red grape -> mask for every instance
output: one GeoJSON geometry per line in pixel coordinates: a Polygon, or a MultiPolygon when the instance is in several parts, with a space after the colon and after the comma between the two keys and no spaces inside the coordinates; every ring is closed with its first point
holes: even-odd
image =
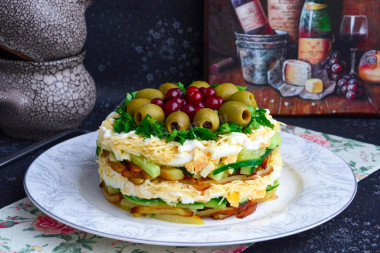
{"type": "Polygon", "coordinates": [[[197,91],[191,92],[187,92],[186,97],[187,102],[191,104],[196,104],[194,103],[201,102],[203,99],[203,97],[200,91],[199,90],[197,91]]]}
{"type": "Polygon", "coordinates": [[[204,102],[202,101],[198,101],[200,102],[197,102],[193,104],[195,108],[204,108],[205,106],[204,102]]]}
{"type": "Polygon", "coordinates": [[[195,111],[195,115],[201,108],[202,110],[202,107],[196,107],[195,111]]]}
{"type": "Polygon", "coordinates": [[[204,95],[207,97],[212,97],[216,95],[216,92],[214,88],[210,87],[208,87],[205,92],[204,95]]]}
{"type": "Polygon", "coordinates": [[[346,94],[348,90],[347,89],[348,86],[342,86],[341,89],[342,94],[346,94]]]}
{"type": "Polygon", "coordinates": [[[351,79],[351,75],[349,74],[345,74],[343,77],[344,79],[349,80],[351,79]]]}
{"type": "Polygon", "coordinates": [[[181,98],[183,94],[182,90],[179,88],[171,88],[173,89],[169,89],[166,93],[164,99],[164,101],[168,101],[172,99],[177,97],[181,98]]]}
{"type": "Polygon", "coordinates": [[[350,91],[356,92],[358,90],[358,86],[353,84],[349,84],[347,87],[347,90],[350,91]]]}
{"type": "Polygon", "coordinates": [[[333,64],[331,67],[332,72],[336,73],[340,73],[342,70],[342,66],[340,64],[336,63],[337,64],[333,64]]]}
{"type": "Polygon", "coordinates": [[[339,63],[342,67],[345,71],[346,70],[348,65],[347,64],[344,60],[340,60],[339,63]]]}
{"type": "Polygon", "coordinates": [[[197,87],[193,86],[189,86],[191,87],[188,87],[186,93],[191,93],[196,91],[200,91],[197,87]]]}
{"type": "Polygon", "coordinates": [[[332,58],[336,58],[336,59],[340,60],[342,57],[341,53],[338,51],[334,51],[331,55],[332,58]]]}
{"type": "Polygon", "coordinates": [[[329,65],[331,66],[337,63],[339,63],[339,60],[336,58],[331,58],[329,61],[329,65]]]}
{"type": "Polygon", "coordinates": [[[196,112],[196,108],[192,105],[191,104],[188,104],[184,105],[181,107],[181,111],[185,112],[189,117],[191,119],[189,120],[193,120],[194,117],[196,112]]]}
{"type": "Polygon", "coordinates": [[[186,102],[183,98],[177,97],[174,98],[170,100],[177,102],[180,107],[184,105],[186,102]]]}
{"type": "Polygon", "coordinates": [[[337,86],[340,87],[347,85],[348,85],[348,81],[345,79],[341,79],[337,82],[337,86]]]}
{"type": "Polygon", "coordinates": [[[221,105],[220,103],[219,105],[219,99],[216,97],[207,97],[205,101],[205,105],[206,107],[214,110],[218,110],[221,105]]]}
{"type": "Polygon", "coordinates": [[[330,64],[326,64],[325,67],[326,72],[327,70],[328,75],[331,75],[332,74],[331,65],[330,64]]]}
{"type": "Polygon", "coordinates": [[[162,99],[158,98],[155,98],[150,101],[152,102],[150,103],[155,104],[159,106],[164,109],[164,103],[162,99]]]}
{"type": "Polygon", "coordinates": [[[202,94],[203,95],[205,95],[206,89],[205,87],[200,87],[199,90],[202,94]]]}
{"type": "Polygon", "coordinates": [[[332,73],[331,76],[333,80],[338,80],[342,78],[342,74],[338,73],[332,73]]]}
{"type": "Polygon", "coordinates": [[[165,105],[165,109],[164,110],[166,115],[168,115],[173,112],[178,111],[180,110],[180,106],[177,102],[173,100],[169,100],[165,105]]]}
{"type": "Polygon", "coordinates": [[[343,95],[342,89],[343,85],[342,87],[338,87],[336,90],[336,91],[339,96],[343,95]]]}
{"type": "Polygon", "coordinates": [[[355,92],[351,91],[348,91],[346,95],[346,98],[351,101],[355,100],[357,96],[355,92]]]}
{"type": "Polygon", "coordinates": [[[216,96],[216,99],[218,99],[218,102],[221,106],[224,102],[224,101],[222,97],[218,96],[216,96]]]}
{"type": "Polygon", "coordinates": [[[358,85],[359,83],[360,82],[356,79],[352,78],[353,79],[349,80],[348,84],[351,85],[358,85]]]}
{"type": "Polygon", "coordinates": [[[328,62],[327,58],[326,60],[325,58],[323,61],[322,59],[319,63],[319,66],[322,68],[326,67],[325,66],[328,62]]]}

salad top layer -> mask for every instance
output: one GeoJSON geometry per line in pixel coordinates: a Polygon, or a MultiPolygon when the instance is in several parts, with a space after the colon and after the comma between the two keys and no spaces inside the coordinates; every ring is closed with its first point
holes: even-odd
{"type": "Polygon", "coordinates": [[[180,83],[166,83],[161,85],[159,89],[145,89],[127,94],[125,103],[116,110],[116,116],[112,126],[115,133],[128,133],[132,131],[138,135],[148,138],[154,136],[167,142],[175,141],[182,144],[187,140],[202,140],[207,141],[212,140],[217,141],[219,135],[223,135],[235,132],[249,135],[261,127],[275,128],[276,121],[269,116],[269,110],[258,108],[253,94],[249,91],[245,91],[245,87],[237,86],[231,83],[216,84],[209,86],[206,82],[200,81],[192,83],[187,89],[180,83]]]}

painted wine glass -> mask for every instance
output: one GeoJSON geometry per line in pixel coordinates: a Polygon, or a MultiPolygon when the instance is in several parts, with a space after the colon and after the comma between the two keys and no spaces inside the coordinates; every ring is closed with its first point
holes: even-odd
{"type": "Polygon", "coordinates": [[[366,41],[368,36],[368,25],[367,16],[363,15],[344,15],[341,22],[340,31],[340,38],[342,42],[345,46],[349,47],[351,52],[351,68],[350,73],[355,73],[355,63],[356,51],[360,48],[362,48],[366,41]]]}

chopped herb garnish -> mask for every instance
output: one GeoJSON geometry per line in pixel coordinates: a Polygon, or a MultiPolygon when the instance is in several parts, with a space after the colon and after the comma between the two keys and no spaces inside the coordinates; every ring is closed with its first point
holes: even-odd
{"type": "Polygon", "coordinates": [[[273,190],[279,186],[279,184],[277,181],[276,183],[277,179],[274,183],[273,185],[268,185],[266,189],[267,192],[273,190]]]}
{"type": "Polygon", "coordinates": [[[181,169],[185,175],[190,176],[188,177],[192,177],[195,175],[191,173],[187,170],[185,169],[187,168],[181,167],[178,168],[181,169]]]}
{"type": "Polygon", "coordinates": [[[246,128],[244,128],[243,132],[247,134],[251,134],[252,133],[252,129],[257,129],[261,126],[265,126],[269,127],[273,129],[274,125],[266,118],[266,110],[261,108],[253,108],[253,106],[248,106],[251,112],[251,121],[246,128]]]}
{"type": "Polygon", "coordinates": [[[243,167],[250,167],[259,166],[263,161],[273,150],[274,149],[268,149],[267,147],[265,154],[263,155],[259,158],[249,160],[239,161],[238,162],[225,165],[222,166],[213,171],[212,173],[215,175],[229,169],[235,169],[243,167]]]}
{"type": "MultiPolygon", "coordinates": [[[[128,132],[134,130],[140,135],[146,138],[150,138],[151,136],[155,136],[161,139],[166,139],[167,142],[174,141],[178,142],[182,144],[187,140],[217,140],[219,134],[228,134],[234,132],[249,134],[251,134],[253,129],[257,129],[262,126],[273,128],[274,126],[266,117],[266,111],[265,109],[249,107],[251,114],[251,122],[246,127],[240,126],[236,123],[222,123],[219,128],[219,129],[214,132],[206,128],[194,127],[188,130],[180,130],[182,131],[175,130],[171,132],[167,131],[163,123],[157,123],[149,114],[138,124],[136,124],[132,116],[126,112],[127,103],[134,99],[136,92],[131,93],[127,93],[124,105],[119,106],[115,112],[119,114],[120,118],[115,118],[113,129],[115,133],[128,132]]],[[[185,89],[182,83],[178,82],[176,85],[182,90],[185,89]]]]}
{"type": "Polygon", "coordinates": [[[101,151],[101,147],[97,146],[96,151],[96,156],[100,156],[99,155],[101,151]]]}
{"type": "Polygon", "coordinates": [[[127,105],[130,101],[134,99],[137,92],[138,91],[133,91],[135,92],[128,93],[126,94],[126,98],[124,104],[125,105],[127,105]]]}
{"type": "Polygon", "coordinates": [[[238,126],[236,122],[229,124],[230,123],[225,123],[221,124],[219,128],[216,132],[219,134],[227,134],[233,132],[241,132],[243,131],[243,127],[242,126],[238,126]]]}
{"type": "Polygon", "coordinates": [[[247,89],[247,87],[245,86],[234,85],[238,88],[239,91],[243,91],[247,89]]]}
{"type": "Polygon", "coordinates": [[[180,83],[182,82],[178,82],[174,84],[176,85],[182,90],[185,95],[186,93],[186,89],[184,85],[185,84],[180,83]]]}

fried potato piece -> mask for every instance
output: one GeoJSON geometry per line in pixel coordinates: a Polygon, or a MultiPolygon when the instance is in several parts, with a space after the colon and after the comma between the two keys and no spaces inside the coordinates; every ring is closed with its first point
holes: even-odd
{"type": "Polygon", "coordinates": [[[156,207],[142,206],[139,206],[131,208],[131,213],[153,214],[166,214],[184,216],[193,216],[193,212],[187,209],[180,208],[176,207],[156,207]]]}
{"type": "Polygon", "coordinates": [[[248,201],[243,204],[239,205],[238,208],[236,216],[238,218],[243,218],[255,212],[257,206],[257,202],[252,201],[248,201]]]}
{"type": "Polygon", "coordinates": [[[198,216],[192,215],[194,216],[182,216],[178,215],[161,214],[157,214],[150,216],[153,218],[164,221],[183,224],[203,225],[204,225],[204,221],[198,216]]]}
{"type": "Polygon", "coordinates": [[[197,215],[201,217],[206,217],[218,215],[220,214],[227,215],[229,215],[225,217],[233,216],[232,215],[236,214],[237,210],[237,208],[235,207],[229,207],[227,208],[222,210],[218,209],[209,209],[197,212],[197,215]]]}
{"type": "Polygon", "coordinates": [[[112,169],[118,173],[120,173],[125,170],[127,170],[127,166],[126,165],[119,162],[115,162],[109,161],[108,162],[112,169]]]}
{"type": "Polygon", "coordinates": [[[182,170],[176,168],[170,167],[163,167],[165,168],[161,168],[161,172],[160,177],[166,180],[171,181],[178,181],[183,179],[184,178],[184,174],[182,170]]]}
{"type": "Polygon", "coordinates": [[[113,203],[119,203],[122,199],[123,198],[121,194],[119,193],[115,194],[111,194],[106,190],[104,190],[104,195],[105,195],[107,200],[113,203]]]}

